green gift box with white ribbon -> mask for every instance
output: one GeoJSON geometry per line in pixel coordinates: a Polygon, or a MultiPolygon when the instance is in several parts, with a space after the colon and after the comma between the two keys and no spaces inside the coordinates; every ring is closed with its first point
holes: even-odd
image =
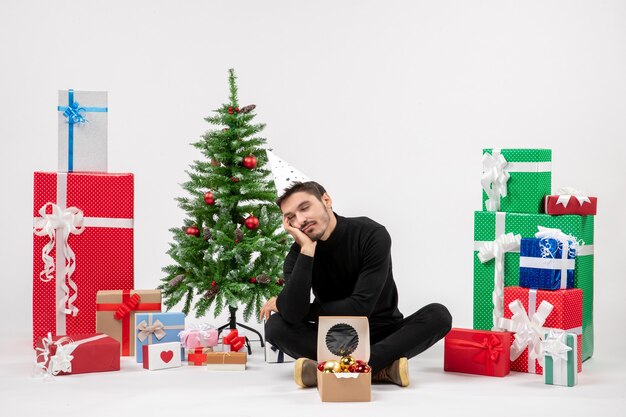
{"type": "Polygon", "coordinates": [[[590,358],[593,354],[593,297],[594,227],[594,216],[582,216],[574,215],[554,216],[543,214],[513,213],[476,211],[474,218],[474,278],[473,301],[473,325],[474,329],[489,330],[497,327],[498,319],[503,313],[503,287],[518,286],[520,261],[519,248],[519,239],[535,237],[539,226],[559,229],[564,233],[576,237],[581,243],[577,253],[574,272],[575,276],[574,288],[583,289],[583,340],[582,344],[583,360],[590,358]]]}
{"type": "Polygon", "coordinates": [[[552,154],[550,149],[493,149],[484,149],[482,158],[483,172],[481,180],[483,191],[483,210],[496,212],[498,211],[516,213],[543,213],[542,203],[545,196],[551,194],[551,160],[552,154]]]}
{"type": "Polygon", "coordinates": [[[545,384],[565,386],[571,387],[577,385],[577,355],[579,347],[578,344],[578,338],[576,334],[554,331],[544,333],[544,339],[542,343],[544,359],[543,370],[544,380],[545,384]]]}

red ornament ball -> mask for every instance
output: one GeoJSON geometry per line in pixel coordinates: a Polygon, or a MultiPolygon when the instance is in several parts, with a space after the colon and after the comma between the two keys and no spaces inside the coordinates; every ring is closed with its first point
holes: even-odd
{"type": "Polygon", "coordinates": [[[239,113],[240,110],[239,107],[235,107],[235,112],[239,113]]]}
{"type": "Polygon", "coordinates": [[[282,278],[278,279],[277,284],[278,285],[282,285],[284,284],[284,280],[285,279],[282,278]]]}
{"type": "Polygon", "coordinates": [[[231,176],[231,180],[235,183],[239,182],[239,179],[238,178],[233,176],[232,178],[231,176]]]}
{"type": "Polygon", "coordinates": [[[259,219],[253,215],[250,215],[245,221],[245,225],[248,229],[253,230],[257,229],[259,226],[259,219]]]}
{"type": "Polygon", "coordinates": [[[204,200],[207,205],[214,205],[215,203],[214,195],[210,192],[206,192],[204,196],[204,200]]]}
{"type": "Polygon", "coordinates": [[[320,372],[324,372],[324,367],[326,362],[325,361],[320,363],[319,363],[317,367],[317,368],[320,372]]]}
{"type": "Polygon", "coordinates": [[[256,168],[257,164],[257,158],[253,155],[251,154],[243,158],[243,162],[242,163],[245,168],[252,169],[256,168]]]}
{"type": "Polygon", "coordinates": [[[211,286],[215,287],[217,284],[217,283],[214,279],[211,284],[211,286]]]}
{"type": "Polygon", "coordinates": [[[228,107],[228,112],[229,114],[233,114],[233,109],[232,107],[228,107]]]}
{"type": "Polygon", "coordinates": [[[200,236],[200,231],[197,227],[193,226],[191,226],[186,228],[185,233],[188,235],[192,235],[198,237],[200,236]]]}
{"type": "Polygon", "coordinates": [[[257,279],[255,277],[251,277],[253,278],[250,278],[250,283],[254,284],[257,283],[257,279]]]}

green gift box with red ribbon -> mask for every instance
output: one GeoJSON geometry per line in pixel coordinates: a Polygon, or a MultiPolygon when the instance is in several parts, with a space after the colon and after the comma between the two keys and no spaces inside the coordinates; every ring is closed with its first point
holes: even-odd
{"type": "Polygon", "coordinates": [[[107,290],[105,291],[98,291],[96,298],[96,324],[97,332],[107,334],[120,342],[121,356],[135,356],[135,312],[147,313],[154,312],[161,312],[161,303],[162,299],[160,290],[107,290]]]}

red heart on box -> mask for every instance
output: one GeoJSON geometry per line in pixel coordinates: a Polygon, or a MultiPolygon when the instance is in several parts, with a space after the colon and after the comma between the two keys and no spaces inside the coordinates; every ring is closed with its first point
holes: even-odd
{"type": "Polygon", "coordinates": [[[172,360],[173,356],[174,356],[173,351],[169,350],[167,351],[162,351],[160,354],[161,360],[162,358],[163,362],[168,363],[172,360]]]}

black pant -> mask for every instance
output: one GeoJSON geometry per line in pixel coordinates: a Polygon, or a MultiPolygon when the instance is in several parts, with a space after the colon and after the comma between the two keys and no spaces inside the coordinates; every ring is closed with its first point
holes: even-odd
{"type": "MultiPolygon", "coordinates": [[[[403,357],[411,358],[426,350],[447,334],[451,328],[452,318],[446,307],[440,304],[434,303],[422,308],[413,314],[401,320],[387,323],[370,322],[370,339],[371,347],[369,364],[374,372],[381,370],[397,359],[403,357]]],[[[287,354],[295,358],[306,357],[314,360],[317,356],[317,323],[305,322],[293,325],[285,322],[279,313],[272,315],[265,325],[265,336],[266,340],[287,354]]]]}

